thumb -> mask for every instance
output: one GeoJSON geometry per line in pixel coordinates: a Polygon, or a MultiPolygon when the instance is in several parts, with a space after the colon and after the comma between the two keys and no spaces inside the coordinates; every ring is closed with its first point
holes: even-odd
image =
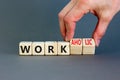
{"type": "Polygon", "coordinates": [[[93,33],[93,37],[95,41],[96,46],[98,47],[100,43],[100,41],[104,35],[111,20],[112,19],[106,18],[104,19],[99,19],[95,29],[93,33]]]}

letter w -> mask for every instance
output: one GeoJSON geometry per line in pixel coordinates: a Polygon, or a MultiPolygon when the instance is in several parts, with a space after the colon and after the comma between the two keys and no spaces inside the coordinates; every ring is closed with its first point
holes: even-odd
{"type": "Polygon", "coordinates": [[[30,46],[20,46],[22,53],[26,53],[24,52],[29,53],[30,49],[30,46]]]}

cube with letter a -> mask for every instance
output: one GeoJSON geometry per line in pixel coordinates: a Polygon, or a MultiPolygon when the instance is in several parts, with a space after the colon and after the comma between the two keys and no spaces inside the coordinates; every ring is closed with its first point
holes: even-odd
{"type": "Polygon", "coordinates": [[[78,38],[73,38],[75,39],[71,39],[70,44],[70,51],[71,55],[81,55],[82,53],[82,39],[78,38]]]}
{"type": "Polygon", "coordinates": [[[91,55],[95,54],[95,43],[94,39],[90,38],[83,38],[83,55],[86,54],[93,54],[91,55]]]}

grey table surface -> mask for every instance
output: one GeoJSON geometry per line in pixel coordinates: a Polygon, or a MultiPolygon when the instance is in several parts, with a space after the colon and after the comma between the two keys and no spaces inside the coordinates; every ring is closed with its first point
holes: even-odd
{"type": "Polygon", "coordinates": [[[89,56],[91,55],[83,56],[19,56],[18,54],[14,54],[2,53],[0,55],[0,80],[120,80],[120,55],[99,55],[89,56]]]}

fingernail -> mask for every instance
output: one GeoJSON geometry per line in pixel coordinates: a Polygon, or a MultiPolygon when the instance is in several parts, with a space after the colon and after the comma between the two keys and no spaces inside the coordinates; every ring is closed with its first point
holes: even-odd
{"type": "Polygon", "coordinates": [[[100,42],[100,40],[97,40],[96,42],[97,48],[99,46],[100,42]]]}
{"type": "Polygon", "coordinates": [[[68,37],[66,35],[65,40],[65,41],[69,41],[68,37]]]}
{"type": "Polygon", "coordinates": [[[65,37],[65,41],[68,41],[68,39],[69,38],[65,37]]]}

